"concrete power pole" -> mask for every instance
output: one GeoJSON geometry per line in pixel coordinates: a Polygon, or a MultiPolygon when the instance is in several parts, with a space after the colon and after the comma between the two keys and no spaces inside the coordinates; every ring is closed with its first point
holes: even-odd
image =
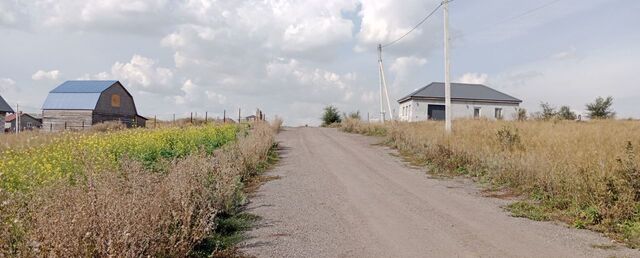
{"type": "Polygon", "coordinates": [[[20,131],[20,125],[19,104],[16,104],[16,111],[14,121],[16,125],[15,131],[17,135],[20,131]]]}
{"type": "Polygon", "coordinates": [[[445,70],[445,131],[449,134],[452,130],[452,121],[451,98],[451,92],[450,69],[450,49],[449,20],[449,13],[448,4],[449,0],[443,0],[444,20],[444,48],[445,70]]]}
{"type": "Polygon", "coordinates": [[[386,83],[386,79],[384,73],[384,68],[382,60],[382,46],[380,43],[378,46],[379,61],[378,59],[379,66],[380,82],[380,111],[381,121],[384,122],[385,120],[385,113],[384,100],[386,97],[387,106],[389,114],[391,120],[393,120],[393,113],[391,109],[391,106],[387,87],[386,83]]]}

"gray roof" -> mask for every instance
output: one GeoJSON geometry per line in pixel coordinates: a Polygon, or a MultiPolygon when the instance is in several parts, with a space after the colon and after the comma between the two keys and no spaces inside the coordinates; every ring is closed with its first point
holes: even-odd
{"type": "MultiPolygon", "coordinates": [[[[481,84],[451,83],[451,96],[452,100],[467,101],[494,102],[519,103],[523,102],[521,100],[481,84]]],[[[399,104],[405,102],[411,99],[423,99],[444,100],[444,83],[440,82],[434,82],[398,100],[399,104]]]]}
{"type": "Polygon", "coordinates": [[[12,113],[14,112],[9,104],[0,96],[0,112],[5,112],[12,113]]]}
{"type": "Polygon", "coordinates": [[[113,85],[120,82],[111,80],[107,81],[96,81],[89,80],[87,81],[67,81],[57,87],[50,92],[45,101],[42,108],[44,110],[91,110],[95,109],[101,94],[104,91],[113,85]]]}

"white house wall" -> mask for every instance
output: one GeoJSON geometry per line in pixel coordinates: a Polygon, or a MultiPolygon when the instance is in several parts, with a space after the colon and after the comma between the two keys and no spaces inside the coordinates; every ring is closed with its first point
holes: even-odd
{"type": "MultiPolygon", "coordinates": [[[[513,120],[517,117],[517,113],[519,106],[518,104],[494,103],[476,102],[471,102],[454,101],[452,104],[452,115],[453,119],[473,118],[474,112],[474,108],[480,108],[480,118],[495,120],[495,108],[502,108],[502,118],[505,120],[513,120]]],[[[427,120],[427,109],[429,104],[440,105],[444,105],[444,101],[411,100],[400,104],[399,117],[401,121],[407,121],[411,122],[427,120]]]]}

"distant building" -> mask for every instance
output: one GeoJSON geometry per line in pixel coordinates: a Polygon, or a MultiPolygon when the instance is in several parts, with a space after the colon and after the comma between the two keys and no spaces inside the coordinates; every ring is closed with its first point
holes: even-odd
{"type": "Polygon", "coordinates": [[[255,115],[251,115],[246,117],[245,116],[245,121],[247,122],[252,121],[256,121],[256,117],[257,118],[255,115]]]}
{"type": "Polygon", "coordinates": [[[50,92],[42,107],[43,111],[43,123],[42,127],[44,131],[76,130],[80,130],[89,128],[95,124],[108,121],[118,121],[130,127],[136,126],[141,127],[145,127],[147,119],[138,114],[133,97],[124,87],[119,81],[67,81],[54,89],[50,92]]]}
{"type": "MultiPolygon", "coordinates": [[[[20,131],[26,131],[35,130],[41,128],[42,124],[42,119],[37,117],[36,115],[32,115],[25,113],[20,112],[20,131]]],[[[17,119],[17,115],[14,113],[5,117],[5,131],[11,132],[15,132],[16,130],[17,119]]]]}
{"type": "MultiPolygon", "coordinates": [[[[466,118],[505,119],[510,120],[516,118],[521,100],[493,89],[487,86],[478,84],[451,83],[451,107],[453,119],[466,118]]],[[[400,107],[399,117],[403,121],[444,120],[445,118],[445,96],[444,83],[438,82],[434,82],[398,100],[400,107]]]]}
{"type": "Polygon", "coordinates": [[[5,117],[7,114],[8,113],[12,113],[14,112],[8,103],[0,96],[0,132],[3,132],[5,128],[5,117]]]}

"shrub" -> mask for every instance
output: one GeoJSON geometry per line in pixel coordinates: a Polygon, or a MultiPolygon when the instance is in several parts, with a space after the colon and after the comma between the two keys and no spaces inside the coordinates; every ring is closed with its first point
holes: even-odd
{"type": "Polygon", "coordinates": [[[571,110],[569,106],[561,106],[557,114],[558,119],[565,120],[575,120],[577,119],[577,115],[572,111],[571,110]]]}
{"type": "Polygon", "coordinates": [[[592,119],[609,119],[615,117],[615,113],[612,109],[613,102],[613,98],[610,96],[606,98],[600,97],[596,98],[595,102],[587,104],[586,108],[588,112],[588,117],[592,119]]]}
{"type": "Polygon", "coordinates": [[[336,123],[341,123],[342,120],[340,116],[339,112],[337,108],[331,105],[324,108],[324,112],[322,118],[322,126],[329,126],[336,123]]]}

